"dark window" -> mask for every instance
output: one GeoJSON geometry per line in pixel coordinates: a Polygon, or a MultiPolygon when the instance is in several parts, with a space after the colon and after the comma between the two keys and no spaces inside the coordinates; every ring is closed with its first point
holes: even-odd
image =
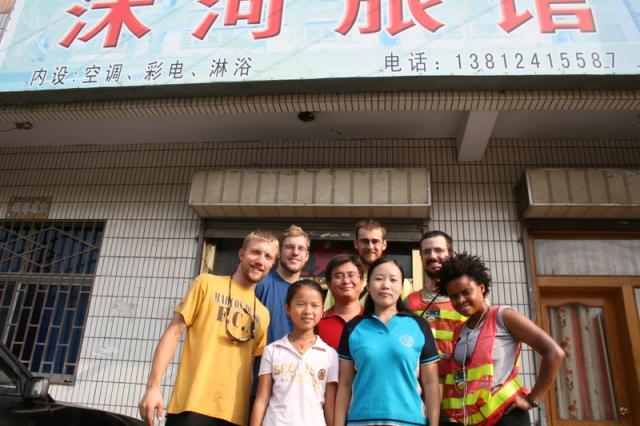
{"type": "Polygon", "coordinates": [[[74,383],[82,338],[87,315],[104,227],[104,223],[84,222],[16,222],[0,222],[0,328],[2,341],[27,368],[35,374],[48,377],[52,383],[74,383]]]}
{"type": "MultiPolygon", "coordinates": [[[[313,278],[324,286],[324,273],[327,263],[333,256],[343,253],[355,253],[352,240],[312,240],[309,260],[301,274],[302,277],[313,278]]],[[[213,273],[220,275],[232,275],[235,271],[239,262],[238,257],[238,251],[241,247],[243,240],[230,238],[212,241],[216,246],[213,273]]],[[[412,262],[412,248],[416,247],[416,243],[398,242],[388,243],[385,255],[394,258],[402,265],[406,278],[413,279],[412,262]]]]}

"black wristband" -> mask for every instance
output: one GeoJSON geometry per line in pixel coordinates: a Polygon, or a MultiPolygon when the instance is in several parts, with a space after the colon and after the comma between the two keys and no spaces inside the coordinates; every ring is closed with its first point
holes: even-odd
{"type": "Polygon", "coordinates": [[[537,408],[539,407],[537,402],[532,398],[530,394],[527,394],[525,398],[527,401],[532,407],[533,408],[537,408]]]}

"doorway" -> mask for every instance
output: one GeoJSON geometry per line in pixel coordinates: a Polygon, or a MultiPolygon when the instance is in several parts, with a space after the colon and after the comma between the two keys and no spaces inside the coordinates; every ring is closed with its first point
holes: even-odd
{"type": "MultiPolygon", "coordinates": [[[[222,222],[211,220],[204,223],[204,241],[200,271],[223,275],[231,275],[237,265],[237,254],[245,235],[257,227],[271,231],[276,235],[292,223],[299,225],[309,234],[311,241],[310,258],[301,275],[304,278],[312,279],[317,282],[326,290],[324,272],[327,262],[334,256],[341,253],[353,253],[354,226],[357,220],[328,220],[315,222],[294,220],[264,220],[259,223],[250,221],[222,222]]],[[[383,220],[382,224],[387,230],[386,238],[388,243],[385,255],[394,258],[402,265],[405,275],[406,293],[422,289],[424,280],[418,241],[427,228],[425,223],[421,221],[399,220],[383,220]]]]}
{"type": "Polygon", "coordinates": [[[571,292],[544,291],[541,300],[542,309],[541,321],[544,328],[563,348],[567,353],[567,358],[549,395],[551,424],[568,426],[589,425],[632,425],[632,390],[627,384],[624,355],[620,349],[628,346],[624,344],[624,337],[620,331],[622,327],[615,312],[621,310],[614,292],[596,292],[588,294],[578,294],[571,292]]]}
{"type": "Polygon", "coordinates": [[[534,290],[536,294],[538,317],[541,325],[565,350],[567,357],[553,386],[546,399],[546,416],[549,424],[567,426],[631,425],[640,424],[640,354],[639,307],[636,297],[640,291],[640,240],[629,236],[553,234],[538,233],[531,237],[534,290]]]}

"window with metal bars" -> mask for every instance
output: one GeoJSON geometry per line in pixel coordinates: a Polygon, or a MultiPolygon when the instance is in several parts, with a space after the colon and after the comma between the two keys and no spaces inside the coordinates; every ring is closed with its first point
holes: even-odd
{"type": "Polygon", "coordinates": [[[48,377],[52,383],[71,384],[75,382],[75,376],[104,229],[103,222],[7,221],[0,223],[0,329],[2,342],[35,374],[48,377]]]}

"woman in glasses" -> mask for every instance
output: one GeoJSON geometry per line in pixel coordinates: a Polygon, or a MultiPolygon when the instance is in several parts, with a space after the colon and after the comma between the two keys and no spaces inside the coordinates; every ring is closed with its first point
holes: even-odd
{"type": "Polygon", "coordinates": [[[454,333],[454,349],[446,377],[443,394],[443,406],[446,414],[465,425],[477,425],[528,426],[530,422],[528,411],[537,406],[543,395],[554,381],[564,357],[564,352],[552,338],[527,318],[508,307],[488,306],[485,301],[491,285],[491,279],[488,269],[478,257],[463,253],[450,258],[444,262],[440,270],[439,291],[449,297],[455,310],[469,319],[457,327],[454,333]],[[538,376],[534,386],[529,393],[518,376],[520,347],[522,343],[526,343],[542,356],[538,376]]]}
{"type": "Polygon", "coordinates": [[[293,325],[291,332],[266,347],[263,354],[260,366],[257,393],[251,416],[250,426],[333,426],[334,407],[338,374],[338,360],[336,351],[315,334],[314,330],[323,315],[323,296],[321,287],[312,280],[300,280],[290,285],[287,291],[285,306],[293,325]]]}
{"type": "Polygon", "coordinates": [[[394,259],[380,258],[370,266],[368,274],[368,297],[365,304],[364,316],[355,318],[345,326],[339,346],[340,374],[336,404],[335,425],[426,425],[438,425],[440,406],[437,369],[437,362],[439,358],[431,330],[425,320],[404,311],[401,298],[404,275],[402,268],[394,259]],[[423,387],[421,393],[418,383],[423,387]]]}

